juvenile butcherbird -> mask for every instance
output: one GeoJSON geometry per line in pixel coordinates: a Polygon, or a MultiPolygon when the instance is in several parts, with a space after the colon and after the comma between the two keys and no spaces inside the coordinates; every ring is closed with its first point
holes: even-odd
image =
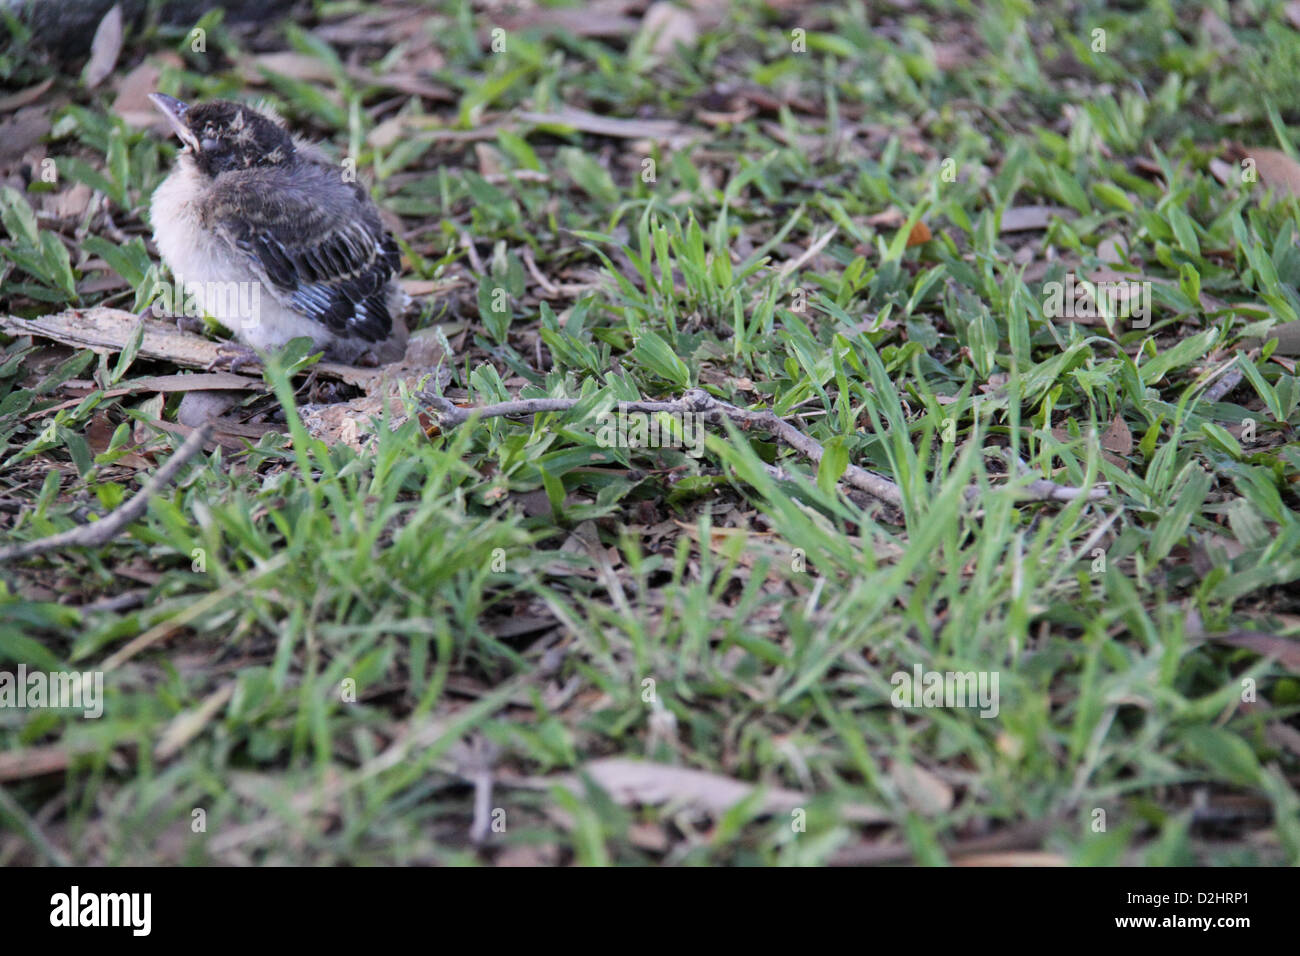
{"type": "Polygon", "coordinates": [[[222,100],[190,105],[157,92],[150,95],[184,145],[173,171],[153,194],[151,213],[157,250],[188,297],[196,294],[201,308],[232,331],[239,341],[258,350],[273,349],[300,335],[308,337],[332,360],[371,365],[401,359],[408,333],[400,317],[405,298],[394,278],[400,267],[399,249],[365,190],[311,146],[292,137],[280,124],[247,105],[222,100]]]}

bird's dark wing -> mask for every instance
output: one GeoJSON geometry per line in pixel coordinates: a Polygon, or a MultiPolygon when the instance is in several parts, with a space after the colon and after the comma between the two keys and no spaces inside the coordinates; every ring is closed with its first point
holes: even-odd
{"type": "Polygon", "coordinates": [[[279,300],[339,335],[377,343],[387,338],[392,330],[388,291],[389,282],[400,267],[400,252],[391,234],[382,226],[375,208],[359,185],[342,183],[336,170],[305,164],[298,169],[258,176],[255,170],[221,178],[207,210],[214,230],[240,253],[277,294],[279,300]]]}

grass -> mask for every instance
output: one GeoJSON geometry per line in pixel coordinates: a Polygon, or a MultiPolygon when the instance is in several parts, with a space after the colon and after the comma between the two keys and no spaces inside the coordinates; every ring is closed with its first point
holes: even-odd
{"type": "MultiPolygon", "coordinates": [[[[383,4],[318,2],[314,20],[248,29],[207,16],[202,53],[190,28],[152,24],[128,33],[116,76],[152,62],[162,91],[189,99],[263,96],[340,160],[351,157],[399,225],[406,279],[457,280],[422,302],[421,324],[440,326],[457,351],[449,395],[481,405],[516,397],[582,397],[578,408],[518,423],[495,419],[431,437],[410,419],[361,453],[310,438],[299,420],[301,353],[268,362],[266,381],[282,411],[261,439],[200,456],[127,534],[100,549],[63,552],[0,569],[0,659],[4,668],[105,670],[104,717],[0,707],[2,862],[777,864],[952,861],[985,844],[1076,864],[1231,865],[1300,862],[1297,650],[1300,385],[1277,326],[1300,319],[1297,201],[1242,177],[1225,144],[1295,153],[1294,75],[1300,35],[1285,27],[1285,4],[1028,4],[732,6],[688,47],[658,50],[649,35],[581,36],[540,23],[503,27],[504,51],[492,50],[493,17],[469,4],[415,5],[396,45],[369,41],[355,20],[383,4]],[[794,420],[829,450],[817,469],[760,434],[715,429],[698,458],[674,448],[603,447],[595,422],[620,399],[676,396],[690,386],[794,420]],[[1112,313],[1081,321],[1050,314],[1051,283],[1102,268],[1123,272],[1150,295],[1149,324],[1112,313]],[[760,785],[753,795],[705,813],[687,784],[624,801],[609,758],[637,758],[760,785]],[[919,669],[997,676],[997,716],[970,707],[898,707],[896,676],[919,669]],[[847,462],[891,476],[903,493],[897,510],[836,489],[847,462]],[[1016,492],[1032,476],[1109,491],[1101,501],[1029,502],[1016,492]],[[678,128],[626,136],[584,132],[567,109],[678,128]],[[1054,207],[1037,230],[1005,228],[1027,206],[1054,207]],[[781,787],[807,796],[792,813],[763,800],[781,787]],[[1207,394],[1230,363],[1243,377],[1226,395],[1207,394]]],[[[0,56],[5,85],[21,90],[51,77],[44,148],[60,176],[4,189],[0,309],[26,317],[95,304],[142,308],[160,272],[149,243],[148,198],[168,168],[174,145],[113,113],[113,97],[29,52],[20,35],[0,56]],[[79,182],[103,200],[66,220],[46,203],[79,182]]],[[[118,505],[180,440],[159,429],[176,397],[109,391],[176,368],[7,336],[0,360],[0,525],[14,542],[55,534],[118,505]]]]}

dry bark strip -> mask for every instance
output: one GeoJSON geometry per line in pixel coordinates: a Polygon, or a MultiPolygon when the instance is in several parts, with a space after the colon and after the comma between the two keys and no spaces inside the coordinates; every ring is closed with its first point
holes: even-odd
{"type": "MultiPolygon", "coordinates": [[[[71,347],[89,349],[98,353],[121,352],[142,322],[144,331],[138,355],[142,358],[168,361],[179,366],[208,370],[223,360],[222,343],[177,328],[174,322],[139,317],[131,312],[103,307],[90,307],[29,319],[12,315],[0,315],[0,331],[12,335],[45,338],[71,347]]],[[[312,368],[318,375],[339,380],[364,388],[381,374],[381,369],[360,368],[328,362],[318,362],[312,368]]],[[[254,387],[261,387],[260,373],[251,379],[254,387]]]]}

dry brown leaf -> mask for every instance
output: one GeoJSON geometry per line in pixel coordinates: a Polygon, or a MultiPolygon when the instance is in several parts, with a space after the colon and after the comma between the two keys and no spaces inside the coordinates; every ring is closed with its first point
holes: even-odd
{"type": "Polygon", "coordinates": [[[598,1],[575,7],[540,7],[522,12],[516,16],[499,22],[508,30],[538,29],[566,33],[582,37],[629,37],[641,26],[639,21],[623,14],[627,3],[598,1]]]}
{"type": "Polygon", "coordinates": [[[641,22],[639,37],[649,39],[649,51],[658,58],[672,53],[677,43],[689,49],[698,41],[699,30],[694,18],[689,11],[666,0],[659,0],[648,8],[641,22]]]}
{"type": "Polygon", "coordinates": [[[953,806],[954,796],[952,788],[935,774],[916,764],[895,761],[890,769],[890,776],[910,807],[923,815],[934,816],[945,812],[953,806]]]}
{"type": "Polygon", "coordinates": [[[85,183],[77,182],[68,187],[52,194],[48,194],[43,205],[53,218],[66,221],[80,220],[85,213],[93,196],[93,190],[85,183]]]}
{"type": "Polygon", "coordinates": [[[904,223],[906,218],[898,207],[891,207],[881,212],[867,217],[864,222],[872,227],[896,229],[904,223]]]}
{"type": "Polygon", "coordinates": [[[500,151],[488,144],[480,142],[475,144],[475,153],[479,169],[479,174],[485,178],[500,174],[504,166],[503,157],[500,151]]]}
{"type": "Polygon", "coordinates": [[[120,116],[132,127],[144,128],[159,124],[165,125],[166,121],[147,98],[149,94],[156,91],[161,73],[161,67],[151,60],[140,64],[120,79],[117,85],[117,94],[112,107],[114,113],[120,116]]]}
{"type": "Polygon", "coordinates": [[[21,158],[51,130],[51,123],[49,111],[38,106],[20,109],[0,124],[0,167],[21,158]]]}
{"type": "Polygon", "coordinates": [[[1253,160],[1259,183],[1267,189],[1282,194],[1295,196],[1300,195],[1300,164],[1281,150],[1261,147],[1242,147],[1239,152],[1242,159],[1253,160]]]}
{"type": "Polygon", "coordinates": [[[1067,208],[1039,205],[1010,207],[1003,213],[1000,230],[1003,234],[1015,232],[1030,231],[1046,229],[1053,217],[1070,218],[1074,216],[1073,210],[1067,208]]]}
{"type": "Polygon", "coordinates": [[[331,83],[335,75],[328,65],[316,57],[291,51],[283,51],[261,54],[253,57],[246,61],[242,74],[246,82],[256,85],[264,85],[267,81],[264,71],[309,83],[331,83]]]}
{"type": "Polygon", "coordinates": [[[664,140],[672,140],[689,131],[673,120],[622,119],[605,116],[565,106],[561,111],[550,113],[520,112],[519,119],[524,122],[539,125],[550,125],[568,127],[578,131],[614,138],[664,140]]]}
{"type": "Polygon", "coordinates": [[[1300,674],[1300,640],[1289,638],[1274,634],[1239,629],[1224,633],[1203,635],[1206,640],[1219,644],[1249,650],[1266,657],[1274,657],[1291,672],[1300,674]]]}
{"type": "Polygon", "coordinates": [[[1240,183],[1239,169],[1217,157],[1210,160],[1209,167],[1210,172],[1219,183],[1224,186],[1240,183]]]}
{"type": "Polygon", "coordinates": [[[1126,264],[1128,257],[1128,245],[1124,236],[1118,232],[1103,239],[1098,245],[1097,254],[1100,261],[1108,265],[1117,266],[1126,264]]]}
{"type": "Polygon", "coordinates": [[[1131,432],[1122,416],[1117,414],[1108,428],[1101,438],[1101,447],[1106,450],[1122,456],[1130,454],[1133,448],[1133,442],[1131,432]]]}
{"type": "Polygon", "coordinates": [[[87,88],[93,89],[113,72],[122,48],[123,36],[123,18],[120,4],[114,4],[99,23],[92,41],[90,57],[82,74],[83,80],[87,88]]]}

